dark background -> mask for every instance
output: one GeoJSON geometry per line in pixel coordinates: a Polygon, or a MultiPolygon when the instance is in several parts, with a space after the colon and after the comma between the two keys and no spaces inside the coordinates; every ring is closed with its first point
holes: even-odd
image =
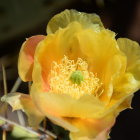
{"type": "MultiPolygon", "coordinates": [[[[76,9],[80,11],[98,14],[101,18],[106,28],[108,28],[116,32],[118,37],[126,37],[136,41],[140,42],[140,0],[39,0],[0,0],[0,63],[4,63],[7,73],[8,88],[10,89],[12,85],[18,76],[17,71],[17,63],[18,53],[22,43],[27,38],[33,35],[42,34],[46,34],[46,26],[50,18],[57,13],[61,12],[65,9],[76,9]]],[[[112,130],[111,135],[111,140],[140,140],[140,96],[137,91],[133,100],[132,107],[135,109],[131,110],[126,110],[121,113],[117,119],[116,123],[112,130]]],[[[3,92],[1,89],[0,94],[2,95],[3,92]]],[[[2,79],[0,73],[0,82],[2,79]]],[[[2,90],[2,82],[0,84],[0,85],[2,90]]]]}

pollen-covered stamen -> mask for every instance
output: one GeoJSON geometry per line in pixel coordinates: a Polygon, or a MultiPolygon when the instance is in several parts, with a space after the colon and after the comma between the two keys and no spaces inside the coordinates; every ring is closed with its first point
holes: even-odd
{"type": "Polygon", "coordinates": [[[50,86],[50,92],[60,94],[68,94],[74,97],[78,98],[83,95],[86,94],[93,94],[96,96],[97,96],[99,88],[102,86],[99,79],[93,73],[88,71],[88,64],[80,58],[78,58],[76,62],[73,60],[69,60],[65,55],[64,57],[60,62],[59,64],[55,62],[53,62],[52,66],[51,71],[48,78],[50,86]]]}

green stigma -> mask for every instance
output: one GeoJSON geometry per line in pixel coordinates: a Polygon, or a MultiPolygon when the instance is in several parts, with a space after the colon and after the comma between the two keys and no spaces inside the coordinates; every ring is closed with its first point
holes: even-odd
{"type": "Polygon", "coordinates": [[[81,84],[81,82],[85,80],[84,79],[82,72],[78,70],[75,71],[71,74],[70,79],[72,82],[72,83],[77,84],[81,84]]]}

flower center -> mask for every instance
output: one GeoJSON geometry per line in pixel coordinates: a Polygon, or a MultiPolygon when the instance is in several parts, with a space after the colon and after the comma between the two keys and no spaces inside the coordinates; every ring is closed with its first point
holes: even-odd
{"type": "Polygon", "coordinates": [[[69,60],[65,55],[64,58],[60,61],[59,65],[57,62],[53,62],[52,64],[51,71],[49,75],[50,92],[60,94],[68,94],[76,98],[78,98],[83,95],[86,94],[93,94],[96,96],[98,93],[99,89],[102,85],[98,77],[91,72],[88,71],[88,64],[80,58],[78,58],[76,62],[73,60],[69,60]]]}
{"type": "Polygon", "coordinates": [[[77,84],[81,84],[81,83],[84,79],[82,72],[78,70],[77,70],[73,72],[72,73],[70,77],[70,81],[71,79],[72,83],[77,84]]]}

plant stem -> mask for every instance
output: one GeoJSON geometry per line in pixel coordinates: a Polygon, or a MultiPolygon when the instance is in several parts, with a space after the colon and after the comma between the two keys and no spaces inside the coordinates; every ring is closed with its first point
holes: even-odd
{"type": "MultiPolygon", "coordinates": [[[[15,122],[13,122],[7,119],[0,116],[0,120],[1,120],[7,123],[15,126],[20,127],[25,130],[32,134],[37,135],[35,136],[40,136],[40,134],[36,131],[24,126],[22,126],[18,124],[15,122]]],[[[38,129],[46,133],[47,134],[49,134],[47,135],[55,139],[58,137],[53,133],[47,130],[45,132],[44,129],[41,127],[38,129]]]]}
{"type": "MultiPolygon", "coordinates": [[[[3,81],[4,91],[4,95],[7,95],[7,90],[8,92],[7,87],[6,74],[5,68],[3,64],[2,65],[2,69],[3,81]]],[[[6,130],[3,130],[2,139],[2,140],[6,140],[6,130]]],[[[6,107],[5,117],[7,118],[7,103],[5,107],[6,107]]]]}
{"type": "Polygon", "coordinates": [[[10,93],[15,92],[16,92],[20,85],[22,81],[21,81],[20,77],[18,77],[11,90],[10,93]]]}
{"type": "MultiPolygon", "coordinates": [[[[22,82],[20,78],[21,77],[18,77],[11,90],[10,93],[15,92],[16,92],[22,82]]],[[[25,126],[25,121],[22,113],[19,109],[17,112],[18,120],[19,118],[19,123],[24,126],[25,126]]]]}
{"type": "Polygon", "coordinates": [[[3,80],[4,91],[4,95],[8,94],[7,93],[7,87],[6,74],[5,68],[3,64],[2,63],[2,68],[3,80]]]}
{"type": "Polygon", "coordinates": [[[4,122],[15,126],[20,127],[25,130],[29,132],[30,133],[34,134],[34,135],[38,136],[40,135],[36,132],[24,126],[22,126],[18,124],[7,119],[0,116],[0,120],[4,121],[4,122]]]}
{"type": "Polygon", "coordinates": [[[6,131],[4,129],[2,135],[2,140],[6,140],[6,131]]]}

